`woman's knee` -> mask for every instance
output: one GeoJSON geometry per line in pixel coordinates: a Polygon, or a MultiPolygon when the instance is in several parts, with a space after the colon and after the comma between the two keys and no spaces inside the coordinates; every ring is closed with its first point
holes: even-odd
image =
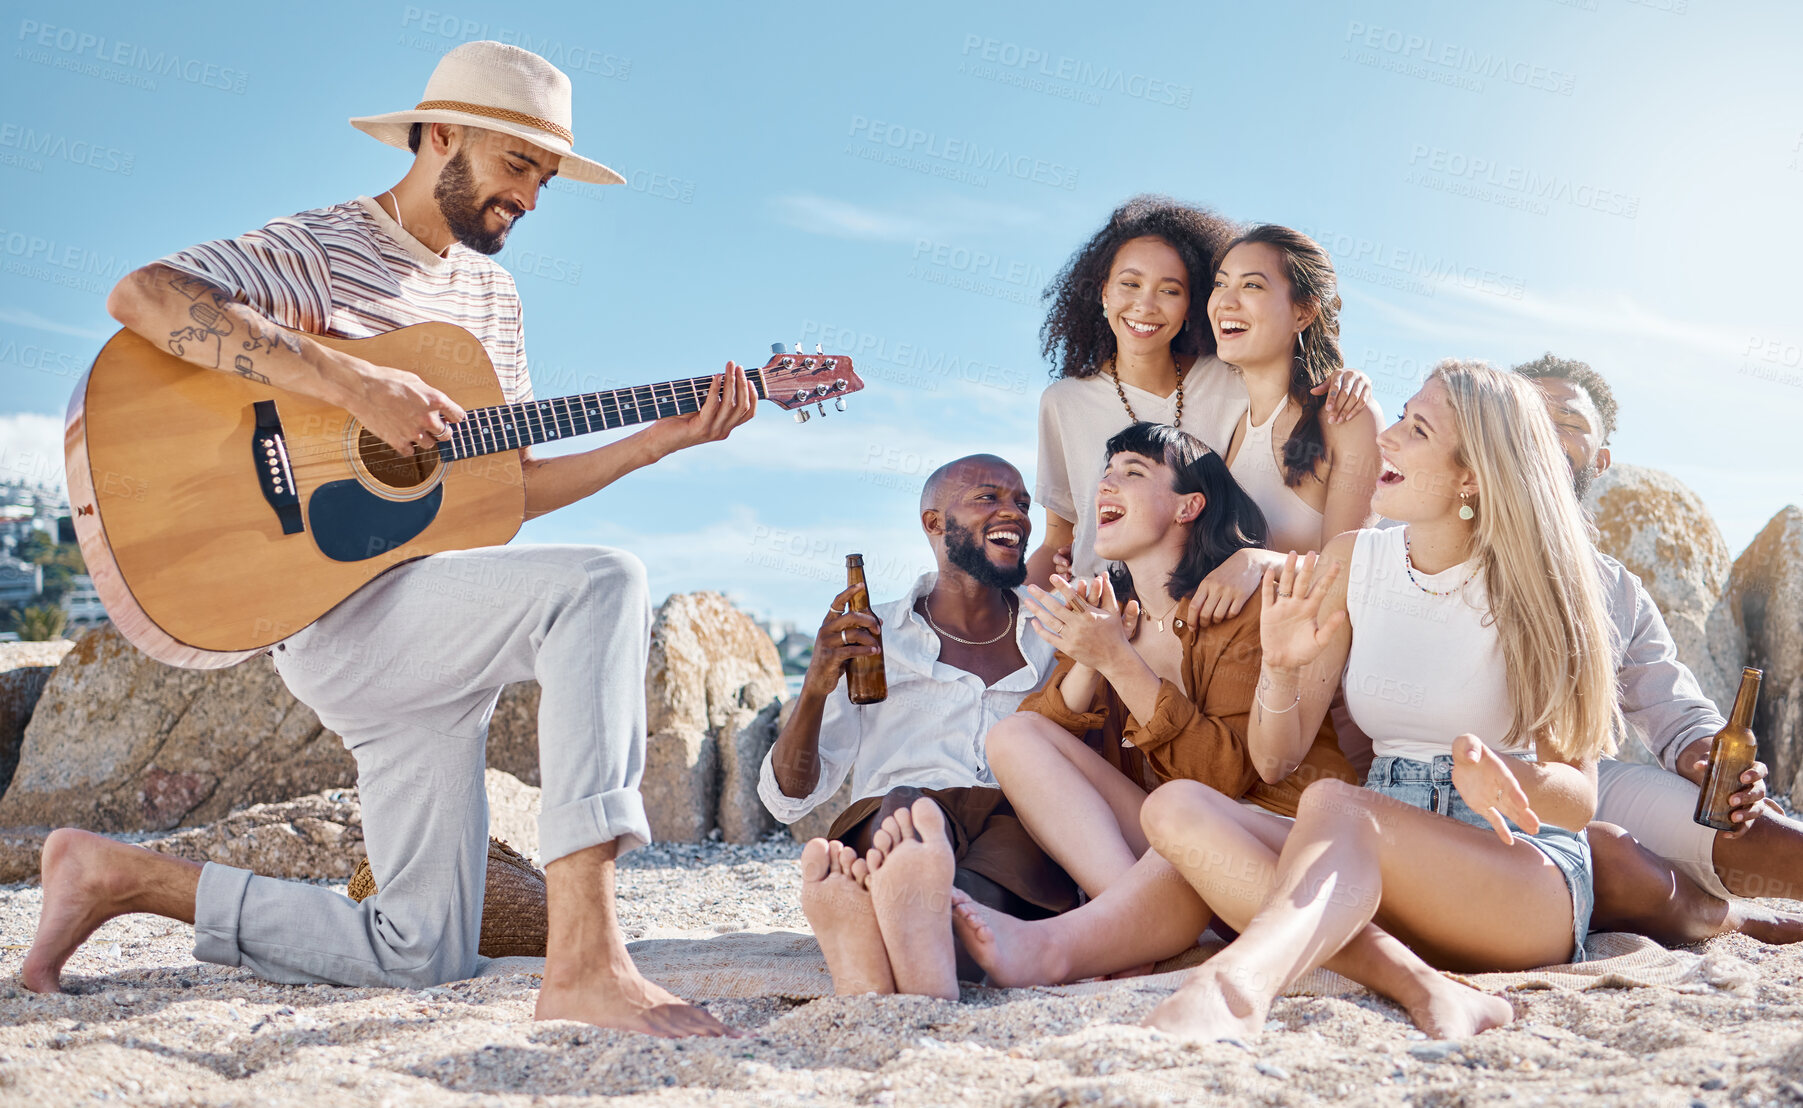
{"type": "Polygon", "coordinates": [[[1152,848],[1169,859],[1169,846],[1192,838],[1199,833],[1218,802],[1226,799],[1219,792],[1197,781],[1182,779],[1165,783],[1148,795],[1140,808],[1141,828],[1152,848]]]}
{"type": "Polygon", "coordinates": [[[1329,816],[1364,815],[1370,811],[1370,801],[1375,795],[1372,791],[1337,778],[1325,777],[1308,785],[1298,800],[1296,820],[1329,816]]]}
{"type": "Polygon", "coordinates": [[[992,771],[1001,776],[1023,765],[1030,765],[1044,756],[1047,747],[1042,727],[1053,725],[1044,717],[1032,712],[1017,712],[1000,720],[990,729],[985,738],[985,752],[992,771]]]}

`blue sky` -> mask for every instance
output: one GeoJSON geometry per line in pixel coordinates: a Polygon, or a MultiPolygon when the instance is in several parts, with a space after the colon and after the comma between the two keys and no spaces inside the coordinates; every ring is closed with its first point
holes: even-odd
{"type": "Polygon", "coordinates": [[[1037,396],[1048,377],[1038,352],[1039,290],[1114,205],[1135,192],[1165,192],[1246,220],[1285,222],[1317,235],[1337,257],[1344,299],[1342,346],[1393,414],[1434,360],[1457,354],[1512,364],[1550,349],[1590,361],[1611,378],[1623,409],[1616,459],[1666,469],[1704,496],[1736,553],[1779,508],[1803,499],[1796,426],[1803,409],[1802,249],[1803,11],[1791,4],[1663,0],[1195,4],[1119,9],[1044,3],[915,3],[890,16],[847,5],[486,4],[163,5],[7,3],[0,95],[0,474],[56,477],[61,416],[76,378],[112,329],[103,298],[117,274],[176,248],[392,185],[407,157],[350,129],[346,118],[412,106],[442,51],[472,37],[510,40],[551,57],[574,79],[577,148],[628,175],[627,187],[553,186],[501,257],[517,274],[538,395],[648,382],[763,358],[775,339],[851,353],[869,387],[844,414],[798,426],[771,404],[727,442],[685,452],[524,529],[521,540],[599,542],[631,548],[649,563],[654,591],[723,589],[760,614],[814,623],[843,576],[843,553],[864,552],[878,596],[897,594],[930,559],[914,511],[920,479],[937,463],[978,449],[1003,453],[1032,477],[1037,396]]]}

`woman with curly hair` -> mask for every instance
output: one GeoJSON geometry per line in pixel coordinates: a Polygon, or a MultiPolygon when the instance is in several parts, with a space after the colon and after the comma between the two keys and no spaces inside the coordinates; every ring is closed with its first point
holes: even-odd
{"type": "MultiPolygon", "coordinates": [[[[1208,298],[1197,290],[1210,286],[1216,260],[1234,238],[1234,225],[1211,211],[1150,195],[1131,198],[1074,254],[1045,293],[1052,305],[1042,329],[1043,352],[1053,362],[1055,380],[1041,396],[1037,495],[1047,512],[1047,541],[1029,559],[1030,580],[1045,587],[1054,571],[1088,577],[1103,569],[1094,552],[1096,524],[1093,506],[1107,439],[1139,419],[1165,423],[1190,432],[1224,454],[1248,406],[1247,387],[1215,353],[1217,336],[1207,314],[1208,298]]],[[[1197,593],[1196,607],[1208,618],[1236,613],[1255,589],[1265,564],[1250,552],[1221,566],[1197,593]]],[[[1334,419],[1343,419],[1364,407],[1371,382],[1361,374],[1345,371],[1329,383],[1324,376],[1311,383],[1313,404],[1325,393],[1334,419]]],[[[1319,549],[1320,537],[1306,548],[1319,549]]]]}

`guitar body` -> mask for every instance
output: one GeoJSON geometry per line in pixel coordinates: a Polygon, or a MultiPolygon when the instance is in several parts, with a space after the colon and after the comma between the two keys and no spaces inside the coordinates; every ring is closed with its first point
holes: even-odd
{"type": "MultiPolygon", "coordinates": [[[[376,576],[401,562],[444,551],[505,544],[524,522],[524,489],[518,450],[506,450],[448,462],[431,450],[403,459],[363,429],[346,410],[234,375],[195,367],[125,330],[107,343],[71,399],[65,430],[67,476],[76,533],[96,590],[121,634],[154,658],[179,667],[214,668],[236,664],[312,623],[376,576]]],[[[476,337],[453,325],[429,322],[366,339],[315,338],[373,363],[412,371],[469,410],[505,402],[492,364],[476,337]]]]}

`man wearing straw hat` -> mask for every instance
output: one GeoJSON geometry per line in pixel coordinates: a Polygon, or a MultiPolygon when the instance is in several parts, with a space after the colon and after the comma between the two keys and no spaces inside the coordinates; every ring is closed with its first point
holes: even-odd
{"type": "MultiPolygon", "coordinates": [[[[267,878],[213,863],[202,866],[66,828],[50,835],[43,850],[44,909],[21,975],[31,990],[57,991],[62,964],[101,922],[127,912],[152,912],[195,924],[197,959],[243,967],[276,982],[423,987],[475,973],[486,865],[485,741],[489,718],[504,684],[536,678],[543,687],[538,731],[544,788],[540,832],[549,907],[548,956],[536,1014],[667,1036],[729,1033],[715,1018],[643,979],[628,957],[614,912],[614,859],[651,837],[638,788],[645,760],[644,680],[651,610],[643,566],[632,554],[598,547],[549,546],[459,551],[412,561],[386,573],[271,652],[285,681],[356,756],[364,832],[377,893],[358,904],[331,889],[267,878]]],[[[445,54],[414,109],[350,121],[380,141],[415,152],[411,171],[383,194],[278,219],[241,237],[197,245],[125,276],[107,303],[121,324],[204,368],[237,373],[344,407],[404,454],[447,438],[463,410],[413,373],[371,364],[311,341],[309,332],[360,339],[431,319],[460,324],[484,343],[510,404],[530,398],[518,297],[509,274],[491,258],[554,174],[592,183],[623,183],[618,173],[573,152],[570,80],[542,57],[500,42],[469,42],[445,54]]],[[[580,455],[523,459],[527,517],[565,506],[678,449],[722,438],[751,415],[756,399],[741,368],[729,362],[700,411],[656,422],[633,435],[580,455]]]]}

